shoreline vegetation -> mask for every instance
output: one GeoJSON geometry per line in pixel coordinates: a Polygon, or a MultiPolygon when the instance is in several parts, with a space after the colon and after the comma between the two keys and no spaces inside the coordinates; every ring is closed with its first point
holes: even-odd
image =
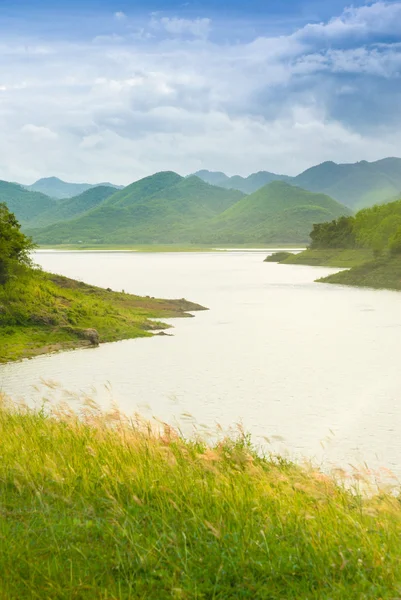
{"type": "Polygon", "coordinates": [[[156,332],[172,327],[154,319],[192,316],[191,311],[207,310],[200,305],[184,300],[166,300],[147,297],[142,297],[100,288],[57,275],[47,273],[34,269],[20,267],[18,275],[0,286],[0,364],[3,363],[57,351],[94,346],[104,342],[111,342],[131,338],[154,336],[156,332]]]}
{"type": "Polygon", "coordinates": [[[298,254],[293,254],[289,252],[281,252],[270,255],[264,261],[284,264],[329,267],[337,267],[345,270],[315,280],[319,282],[360,287],[367,287],[375,289],[387,289],[393,291],[401,291],[401,256],[385,256],[374,258],[373,252],[368,249],[308,249],[298,254]]]}
{"type": "Polygon", "coordinates": [[[311,465],[302,467],[280,457],[258,453],[245,433],[209,445],[200,439],[187,440],[167,425],[154,426],[137,417],[128,419],[115,408],[105,414],[88,398],[76,414],[68,407],[33,409],[11,403],[4,396],[0,402],[0,434],[3,446],[0,467],[0,532],[2,543],[0,558],[0,594],[1,598],[116,599],[136,599],[159,600],[196,598],[222,600],[275,598],[329,600],[391,598],[401,596],[401,508],[398,484],[364,494],[367,484],[362,473],[346,481],[344,472],[329,477],[311,465]]]}
{"type": "Polygon", "coordinates": [[[201,245],[163,244],[120,244],[53,244],[45,245],[39,244],[36,249],[39,250],[70,251],[86,251],[95,252],[93,251],[138,252],[148,253],[157,252],[221,252],[239,249],[244,251],[249,250],[273,250],[284,248],[294,250],[301,250],[305,248],[305,245],[292,244],[288,243],[262,244],[232,244],[201,245]]]}

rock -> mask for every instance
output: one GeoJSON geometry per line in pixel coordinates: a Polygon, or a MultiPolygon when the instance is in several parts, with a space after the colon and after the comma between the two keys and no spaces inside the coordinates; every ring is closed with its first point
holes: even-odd
{"type": "Polygon", "coordinates": [[[96,329],[84,329],[86,330],[82,330],[82,337],[87,340],[94,346],[98,346],[100,343],[100,337],[96,329]]]}

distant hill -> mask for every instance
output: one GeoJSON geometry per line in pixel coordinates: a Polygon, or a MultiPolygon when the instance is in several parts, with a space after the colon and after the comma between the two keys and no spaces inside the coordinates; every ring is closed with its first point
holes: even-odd
{"type": "Polygon", "coordinates": [[[172,172],[162,172],[138,181],[115,193],[102,202],[99,206],[72,220],[60,223],[32,232],[36,241],[43,243],[74,243],[82,241],[96,243],[172,243],[189,239],[192,230],[216,216],[243,198],[243,194],[235,190],[226,190],[206,183],[195,176],[184,178],[172,172]]]}
{"type": "Polygon", "coordinates": [[[350,210],[327,196],[306,191],[283,182],[273,182],[248,197],[236,190],[228,190],[208,184],[195,176],[183,178],[173,172],[164,172],[141,180],[108,197],[97,207],[77,218],[33,231],[35,241],[42,243],[201,243],[209,244],[222,243],[234,243],[306,242],[313,224],[351,214],[350,210]]]}
{"type": "Polygon", "coordinates": [[[30,191],[18,184],[0,181],[0,202],[4,202],[11,212],[15,214],[22,226],[32,222],[42,213],[54,207],[57,201],[41,193],[30,191]]]}
{"type": "Polygon", "coordinates": [[[61,200],[53,199],[51,207],[41,212],[29,221],[29,228],[41,227],[58,222],[66,221],[79,216],[99,205],[108,198],[115,193],[115,189],[108,186],[98,186],[89,189],[81,194],[74,197],[61,200]]]}
{"type": "Polygon", "coordinates": [[[386,158],[375,162],[362,161],[354,164],[337,164],[333,162],[325,162],[307,170],[293,179],[291,183],[311,191],[326,193],[332,197],[355,210],[385,202],[401,194],[401,158],[386,158]]]}
{"type": "Polygon", "coordinates": [[[349,209],[326,195],[313,193],[291,185],[285,182],[272,182],[251,195],[245,197],[229,209],[208,223],[208,227],[199,237],[198,242],[211,243],[285,243],[302,243],[308,241],[309,233],[313,224],[351,214],[349,209]]]}
{"type": "Polygon", "coordinates": [[[196,173],[202,179],[214,185],[226,188],[238,189],[248,194],[252,193],[272,181],[283,181],[310,191],[326,194],[343,204],[355,210],[389,201],[401,195],[401,158],[386,158],[375,162],[362,161],[357,163],[339,164],[329,161],[313,167],[294,177],[279,175],[265,171],[253,174],[246,178],[238,176],[228,177],[223,173],[203,170],[196,173]]]}
{"type": "Polygon", "coordinates": [[[256,191],[265,185],[273,181],[287,181],[291,180],[291,177],[284,175],[280,175],[264,171],[257,172],[245,178],[237,175],[232,177],[229,177],[221,172],[213,172],[206,170],[201,170],[194,174],[208,183],[228,189],[236,189],[243,192],[243,193],[250,194],[256,191]]]}
{"type": "Polygon", "coordinates": [[[117,189],[122,189],[124,186],[117,186],[110,183],[89,184],[85,183],[68,183],[56,177],[49,177],[40,179],[30,186],[24,186],[30,191],[34,191],[43,193],[53,198],[63,199],[77,196],[94,187],[105,186],[117,189]]]}

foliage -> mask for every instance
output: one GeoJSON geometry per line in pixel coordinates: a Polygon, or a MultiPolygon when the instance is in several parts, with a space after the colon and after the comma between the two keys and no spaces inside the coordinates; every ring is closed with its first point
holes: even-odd
{"type": "Polygon", "coordinates": [[[0,410],[0,435],[2,442],[2,459],[0,463],[0,536],[3,544],[0,556],[0,596],[4,598],[45,598],[95,600],[231,599],[346,600],[390,599],[401,595],[401,510],[398,498],[385,492],[366,498],[313,468],[301,468],[279,457],[259,457],[244,434],[220,441],[210,448],[202,440],[185,441],[168,426],[159,429],[137,418],[127,419],[115,409],[104,415],[89,398],[80,410],[80,419],[68,407],[51,411],[45,406],[39,412],[4,404],[0,410]]]}
{"type": "Polygon", "coordinates": [[[287,259],[293,255],[291,252],[284,251],[280,251],[272,254],[268,255],[264,261],[265,262],[271,262],[278,263],[283,261],[287,259]]]}
{"type": "Polygon", "coordinates": [[[90,345],[83,335],[86,329],[96,329],[103,343],[122,339],[149,336],[153,330],[167,327],[159,323],[148,320],[161,317],[186,316],[186,311],[202,309],[198,305],[182,300],[160,300],[152,298],[145,298],[98,288],[63,277],[29,269],[19,272],[19,278],[10,280],[0,287],[0,363],[51,351],[80,346],[90,345]]]}
{"type": "Polygon", "coordinates": [[[312,233],[310,233],[311,241],[310,248],[314,249],[319,248],[354,248],[357,244],[354,229],[354,225],[355,219],[352,217],[340,217],[340,218],[332,221],[313,225],[312,233]]]}
{"type": "Polygon", "coordinates": [[[0,203],[5,203],[10,211],[15,214],[19,222],[24,226],[31,222],[44,212],[52,208],[56,201],[49,197],[41,193],[29,191],[23,187],[17,184],[0,181],[0,203]]]}
{"type": "Polygon", "coordinates": [[[14,274],[18,266],[30,265],[29,253],[33,246],[32,241],[23,234],[20,230],[20,226],[15,216],[10,212],[5,204],[0,204],[0,285],[4,285],[9,278],[14,274]]]}
{"type": "Polygon", "coordinates": [[[331,275],[320,280],[321,282],[345,285],[353,285],[381,289],[388,289],[401,291],[401,257],[399,253],[389,257],[381,257],[374,260],[366,262],[351,269],[331,275]]]}

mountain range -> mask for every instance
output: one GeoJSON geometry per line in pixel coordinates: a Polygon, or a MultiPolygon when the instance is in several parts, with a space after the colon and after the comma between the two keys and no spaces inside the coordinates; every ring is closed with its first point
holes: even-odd
{"type": "MultiPolygon", "coordinates": [[[[195,176],[184,178],[173,172],[162,172],[141,180],[100,200],[96,206],[68,220],[63,220],[45,227],[27,230],[36,241],[43,244],[105,243],[114,244],[133,244],[184,243],[223,244],[284,242],[297,243],[306,242],[313,223],[320,222],[351,214],[350,210],[327,196],[306,191],[284,182],[272,182],[249,196],[237,190],[226,189],[209,184],[195,176]]],[[[67,207],[72,203],[79,205],[83,195],[63,201],[67,207]]],[[[96,189],[85,192],[94,194],[96,189]]]]}
{"type": "Polygon", "coordinates": [[[53,177],[43,180],[51,191],[52,196],[12,183],[0,181],[0,202],[4,201],[20,221],[24,230],[32,235],[37,243],[59,243],[185,243],[224,244],[285,242],[294,243],[306,242],[313,224],[348,215],[357,208],[391,200],[401,195],[401,158],[388,158],[372,163],[338,164],[325,162],[292,178],[267,172],[255,173],[247,178],[235,177],[230,178],[220,172],[199,171],[197,175],[183,177],[173,172],[162,172],[142,179],[122,188],[117,188],[107,184],[95,186],[91,184],[68,184],[53,177]],[[68,198],[55,198],[56,188],[59,184],[78,187],[67,190],[86,188],[83,192],[68,198]]]}
{"type": "Polygon", "coordinates": [[[41,178],[33,184],[25,187],[30,191],[39,192],[47,195],[53,198],[62,199],[73,197],[78,195],[94,187],[103,186],[121,190],[123,186],[118,186],[107,182],[105,183],[94,184],[80,183],[72,183],[66,182],[56,177],[41,178]]]}
{"type": "Polygon", "coordinates": [[[355,210],[392,200],[401,194],[401,158],[386,158],[375,162],[364,161],[347,164],[337,164],[331,161],[325,162],[313,167],[294,177],[279,175],[266,171],[262,171],[245,178],[238,176],[229,177],[221,172],[199,171],[195,174],[205,181],[229,189],[237,189],[247,193],[252,193],[264,185],[273,181],[283,181],[310,191],[327,194],[341,203],[355,210]]]}

